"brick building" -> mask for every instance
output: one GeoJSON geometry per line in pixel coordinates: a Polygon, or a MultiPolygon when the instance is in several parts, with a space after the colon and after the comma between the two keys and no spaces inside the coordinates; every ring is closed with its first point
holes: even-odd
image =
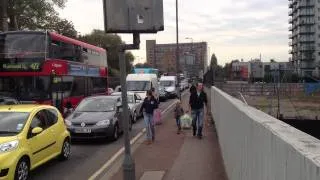
{"type": "MultiPolygon", "coordinates": [[[[188,77],[198,77],[202,78],[203,74],[206,72],[208,64],[208,59],[207,42],[201,42],[197,43],[179,43],[180,55],[180,67],[179,72],[184,73],[188,77]]],[[[147,63],[153,67],[158,69],[162,72],[167,72],[169,73],[176,72],[176,44],[156,44],[156,40],[146,40],[146,51],[147,63]]]]}

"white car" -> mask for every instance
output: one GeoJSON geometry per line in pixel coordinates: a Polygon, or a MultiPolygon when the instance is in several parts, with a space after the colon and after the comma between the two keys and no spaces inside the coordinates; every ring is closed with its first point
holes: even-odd
{"type": "MultiPolygon", "coordinates": [[[[142,116],[142,113],[140,113],[140,109],[142,105],[143,101],[143,100],[139,94],[135,93],[128,92],[127,94],[128,100],[128,104],[130,112],[130,117],[132,118],[132,122],[134,123],[136,122],[138,118],[142,116]]],[[[111,96],[117,96],[121,97],[121,92],[114,92],[116,93],[112,93],[111,96]]]]}
{"type": "Polygon", "coordinates": [[[168,93],[169,97],[177,97],[178,95],[179,90],[180,88],[176,86],[178,85],[177,78],[176,76],[162,76],[160,79],[160,86],[164,87],[164,90],[168,93]]]}
{"type": "Polygon", "coordinates": [[[114,90],[114,92],[121,92],[121,86],[120,85],[116,86],[116,88],[114,90]]]}
{"type": "Polygon", "coordinates": [[[189,84],[187,80],[183,80],[183,82],[182,80],[180,85],[183,90],[188,89],[189,88],[189,84]]]}

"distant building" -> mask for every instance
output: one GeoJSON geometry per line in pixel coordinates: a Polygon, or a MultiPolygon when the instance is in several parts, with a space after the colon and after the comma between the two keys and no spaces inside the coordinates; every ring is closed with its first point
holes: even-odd
{"type": "Polygon", "coordinates": [[[320,0],[289,0],[289,17],[290,15],[289,22],[290,25],[289,30],[292,33],[288,36],[290,40],[289,45],[293,48],[288,52],[292,55],[291,60],[294,63],[295,71],[299,76],[307,78],[311,76],[315,77],[320,78],[319,74],[320,60],[320,20],[320,10],[319,8],[320,4],[320,0]]]}
{"type": "MultiPolygon", "coordinates": [[[[180,67],[179,72],[183,73],[186,77],[198,77],[202,78],[203,73],[207,71],[208,61],[208,57],[207,42],[196,42],[194,43],[179,43],[180,67]]],[[[147,63],[154,68],[159,69],[160,72],[165,72],[169,73],[176,72],[176,43],[170,44],[156,44],[156,40],[146,40],[146,51],[147,63]]]]}
{"type": "Polygon", "coordinates": [[[256,60],[252,60],[249,62],[251,71],[250,78],[252,78],[254,80],[263,80],[264,76],[263,62],[259,59],[254,59],[256,60]]]}
{"type": "Polygon", "coordinates": [[[270,77],[273,79],[280,77],[283,77],[283,75],[288,75],[288,76],[292,74],[294,70],[293,65],[291,62],[263,62],[259,60],[261,59],[256,59],[246,62],[237,60],[233,60],[231,63],[231,71],[230,80],[243,81],[264,81],[264,79],[270,77]]]}
{"type": "Polygon", "coordinates": [[[231,72],[232,70],[231,79],[234,80],[238,80],[245,81],[249,80],[251,71],[250,63],[248,62],[242,62],[238,60],[233,60],[231,63],[231,72]]]}

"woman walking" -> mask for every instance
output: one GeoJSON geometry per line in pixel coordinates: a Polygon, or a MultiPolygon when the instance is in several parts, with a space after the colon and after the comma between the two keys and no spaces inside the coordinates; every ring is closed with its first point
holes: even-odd
{"type": "Polygon", "coordinates": [[[152,129],[154,125],[153,118],[153,116],[154,110],[158,108],[158,103],[151,90],[150,90],[148,91],[147,92],[147,96],[144,100],[144,101],[140,110],[141,114],[143,112],[144,119],[146,128],[146,144],[151,144],[154,139],[154,133],[155,133],[152,129]]]}

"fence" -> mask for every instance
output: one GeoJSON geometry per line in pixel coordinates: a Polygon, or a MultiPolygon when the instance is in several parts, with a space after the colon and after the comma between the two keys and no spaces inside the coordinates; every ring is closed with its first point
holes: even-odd
{"type": "Polygon", "coordinates": [[[211,90],[211,109],[215,122],[221,149],[227,174],[230,180],[320,180],[320,142],[319,140],[300,131],[283,122],[276,119],[258,110],[246,105],[239,100],[229,95],[214,86],[211,90]]]}
{"type": "MultiPolygon", "coordinates": [[[[236,84],[220,83],[216,83],[216,86],[229,94],[233,95],[237,95],[240,92],[244,95],[258,96],[265,95],[263,96],[272,95],[277,95],[277,91],[278,85],[277,83],[259,84],[236,84]]],[[[304,84],[300,83],[284,83],[280,84],[279,89],[280,95],[286,95],[294,96],[299,95],[304,93],[304,84]]]]}

